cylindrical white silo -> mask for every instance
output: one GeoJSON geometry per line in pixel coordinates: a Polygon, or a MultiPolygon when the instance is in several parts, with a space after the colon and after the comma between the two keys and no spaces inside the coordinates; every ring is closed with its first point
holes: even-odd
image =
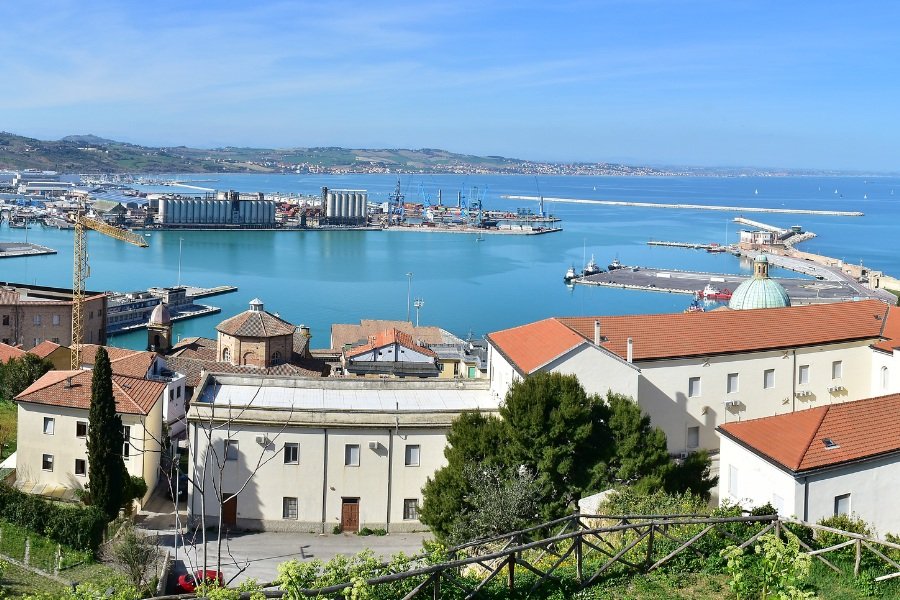
{"type": "Polygon", "coordinates": [[[362,202],[361,211],[361,217],[366,220],[368,216],[368,208],[367,193],[363,192],[361,195],[361,204],[362,202]]]}
{"type": "Polygon", "coordinates": [[[160,200],[159,204],[158,215],[158,223],[166,223],[166,200],[160,200]]]}
{"type": "Polygon", "coordinates": [[[260,215],[260,201],[254,199],[252,207],[252,223],[257,224],[261,222],[260,215]]]}
{"type": "Polygon", "coordinates": [[[362,192],[357,192],[356,197],[356,208],[355,215],[357,219],[361,219],[364,215],[365,209],[365,194],[362,192]]]}
{"type": "Polygon", "coordinates": [[[335,192],[329,190],[327,197],[327,208],[326,217],[335,217],[336,205],[337,200],[335,192]]]}
{"type": "Polygon", "coordinates": [[[174,210],[173,217],[173,222],[178,224],[182,223],[183,215],[182,217],[183,209],[183,201],[178,199],[173,200],[173,206],[174,210]]]}
{"type": "Polygon", "coordinates": [[[341,197],[342,201],[341,206],[341,212],[340,217],[345,218],[349,215],[350,194],[346,192],[342,192],[341,197]]]}

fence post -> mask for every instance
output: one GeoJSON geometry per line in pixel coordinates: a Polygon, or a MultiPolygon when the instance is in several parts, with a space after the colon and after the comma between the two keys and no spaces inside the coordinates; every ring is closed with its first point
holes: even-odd
{"type": "Polygon", "coordinates": [[[646,561],[645,567],[652,564],[652,558],[654,542],[654,538],[656,523],[651,521],[650,525],[650,529],[648,537],[648,541],[646,561]]]}
{"type": "Polygon", "coordinates": [[[775,532],[776,538],[780,540],[782,536],[782,532],[781,531],[782,527],[782,523],[780,519],[781,518],[777,518],[775,522],[775,532]]]}
{"type": "Polygon", "coordinates": [[[29,565],[30,557],[30,548],[31,544],[30,541],[30,537],[26,537],[25,541],[25,545],[24,556],[23,561],[26,566],[29,565]]]}
{"type": "Polygon", "coordinates": [[[515,587],[515,573],[516,555],[516,551],[510,554],[508,561],[508,589],[512,592],[515,587]]]}
{"type": "Polygon", "coordinates": [[[58,576],[61,569],[62,557],[61,544],[57,544],[57,549],[55,565],[54,574],[58,576]]]}
{"type": "Polygon", "coordinates": [[[861,563],[861,554],[862,544],[861,540],[857,539],[855,543],[855,555],[854,572],[854,576],[859,576],[860,567],[861,563]]]}
{"type": "Polygon", "coordinates": [[[437,575],[434,580],[433,591],[433,596],[434,600],[441,600],[441,586],[442,570],[436,574],[437,575]]]}
{"type": "Polygon", "coordinates": [[[584,579],[583,578],[582,541],[583,535],[579,535],[575,540],[575,549],[574,549],[576,564],[576,570],[577,576],[579,583],[583,583],[584,579]]]}

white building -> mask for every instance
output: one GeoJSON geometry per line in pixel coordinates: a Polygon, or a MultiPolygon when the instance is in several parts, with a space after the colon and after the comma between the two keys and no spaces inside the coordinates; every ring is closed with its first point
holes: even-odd
{"type": "Polygon", "coordinates": [[[587,392],[604,394],[608,390],[631,396],[667,435],[670,453],[676,454],[699,448],[716,449],[720,445],[714,430],[718,425],[869,397],[884,392],[875,380],[884,376],[893,383],[889,371],[893,369],[900,380],[900,363],[895,350],[876,359],[876,346],[889,347],[885,339],[896,336],[900,346],[900,332],[887,327],[889,313],[895,329],[900,329],[900,314],[877,300],[754,310],[723,310],[701,313],[552,318],[488,335],[491,390],[502,399],[513,380],[541,370],[576,374],[587,392]],[[873,374],[873,363],[883,360],[889,375],[873,374]]]}
{"type": "Polygon", "coordinates": [[[793,413],[722,425],[718,429],[722,439],[720,457],[720,497],[722,502],[739,502],[748,508],[771,503],[782,516],[792,516],[812,522],[841,513],[853,514],[873,525],[880,536],[900,531],[900,512],[891,508],[900,488],[900,394],[885,396],[804,410],[793,413]]]}
{"type": "Polygon", "coordinates": [[[335,379],[208,374],[197,388],[188,415],[191,491],[188,507],[191,520],[206,514],[208,524],[218,517],[220,508],[216,490],[223,490],[222,516],[224,524],[241,528],[280,531],[330,532],[336,527],[349,532],[366,526],[396,532],[422,529],[417,512],[426,479],[445,464],[446,429],[462,411],[474,409],[496,414],[499,400],[489,392],[487,381],[397,380],[335,379]]]}

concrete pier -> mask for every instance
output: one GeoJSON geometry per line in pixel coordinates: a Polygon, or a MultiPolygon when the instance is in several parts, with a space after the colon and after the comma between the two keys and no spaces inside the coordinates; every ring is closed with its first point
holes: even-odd
{"type": "Polygon", "coordinates": [[[41,255],[56,254],[56,250],[48,247],[29,243],[7,242],[0,242],[0,258],[13,258],[17,257],[41,255]]]}
{"type": "Polygon", "coordinates": [[[657,203],[603,200],[596,200],[532,196],[510,195],[502,195],[501,198],[515,200],[523,200],[551,202],[597,205],[632,207],[695,210],[703,210],[744,213],[768,213],[855,217],[864,216],[864,212],[854,211],[831,211],[800,209],[730,206],[716,205],[657,203]]]}

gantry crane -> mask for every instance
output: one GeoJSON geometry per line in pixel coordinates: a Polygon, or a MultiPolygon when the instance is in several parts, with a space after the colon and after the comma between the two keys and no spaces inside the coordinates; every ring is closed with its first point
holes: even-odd
{"type": "Polygon", "coordinates": [[[83,309],[85,280],[90,274],[85,233],[86,228],[96,231],[110,237],[141,247],[149,247],[143,236],[112,226],[104,222],[85,216],[83,200],[80,200],[77,211],[72,217],[74,224],[74,253],[72,321],[71,370],[81,369],[80,350],[83,334],[83,309]]]}

